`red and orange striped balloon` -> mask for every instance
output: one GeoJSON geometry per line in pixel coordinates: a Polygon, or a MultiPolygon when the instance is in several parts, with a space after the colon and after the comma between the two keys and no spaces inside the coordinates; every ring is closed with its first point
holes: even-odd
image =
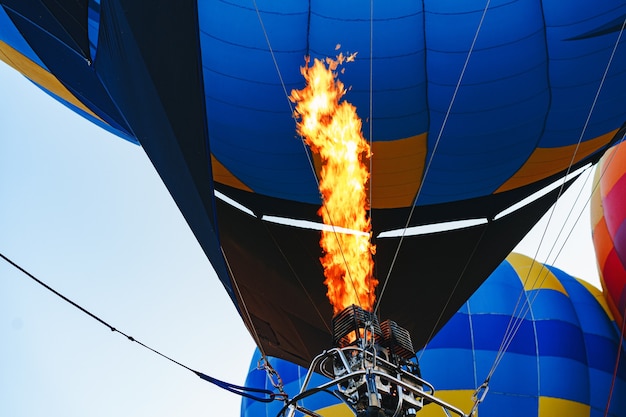
{"type": "Polygon", "coordinates": [[[623,323],[626,306],[626,143],[622,143],[610,149],[602,158],[596,169],[591,206],[591,219],[594,243],[600,277],[606,299],[618,323],[623,323]]]}

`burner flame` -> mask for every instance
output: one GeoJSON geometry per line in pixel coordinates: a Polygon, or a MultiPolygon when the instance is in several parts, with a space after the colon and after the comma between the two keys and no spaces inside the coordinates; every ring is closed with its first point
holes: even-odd
{"type": "Polygon", "coordinates": [[[322,166],[320,174],[319,187],[324,202],[318,213],[327,225],[349,229],[355,233],[323,231],[320,243],[324,253],[320,260],[323,266],[328,297],[336,314],[353,304],[369,311],[373,309],[377,281],[373,276],[375,245],[371,244],[371,224],[367,212],[369,206],[367,196],[369,173],[368,165],[371,154],[370,147],[361,132],[362,123],[353,105],[341,100],[347,91],[342,82],[337,79],[337,68],[341,63],[353,61],[356,54],[345,56],[341,53],[334,59],[328,58],[324,61],[316,59],[310,67],[308,58],[301,70],[307,85],[301,90],[292,90],[290,98],[296,104],[295,111],[298,132],[313,152],[319,154],[322,166]]]}

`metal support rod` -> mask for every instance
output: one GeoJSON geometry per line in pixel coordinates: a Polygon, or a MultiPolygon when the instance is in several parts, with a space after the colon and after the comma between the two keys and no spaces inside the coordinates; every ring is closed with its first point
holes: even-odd
{"type": "MultiPolygon", "coordinates": [[[[419,385],[427,387],[431,394],[434,394],[435,390],[434,386],[427,381],[415,375],[409,373],[402,369],[397,365],[379,357],[376,358],[374,354],[366,350],[355,347],[347,347],[345,348],[336,348],[326,351],[322,354],[317,356],[313,361],[310,369],[314,368],[314,365],[318,360],[322,365],[324,361],[336,358],[340,359],[346,370],[350,370],[350,366],[346,358],[345,352],[355,351],[355,352],[364,354],[365,358],[372,362],[376,359],[378,364],[387,368],[392,369],[401,375],[410,379],[413,379],[419,385]]],[[[329,378],[334,378],[334,376],[324,372],[320,366],[320,372],[329,378]]]]}
{"type": "MultiPolygon", "coordinates": [[[[375,371],[373,372],[376,375],[383,376],[391,382],[403,387],[424,398],[461,417],[469,417],[469,415],[457,408],[432,395],[422,391],[422,392],[417,391],[400,380],[385,374],[375,371]]],[[[294,404],[299,401],[321,391],[325,391],[336,385],[349,380],[357,376],[366,376],[366,370],[359,370],[334,380],[332,380],[315,388],[316,389],[302,391],[291,400],[290,403],[294,404]]],[[[317,417],[314,414],[313,417],[317,417]]]]}
{"type": "MultiPolygon", "coordinates": [[[[388,374],[375,370],[371,370],[371,374],[381,377],[403,388],[417,396],[424,398],[440,406],[445,410],[450,411],[461,417],[471,417],[461,410],[451,405],[429,393],[419,390],[399,379],[388,374]]],[[[301,392],[290,401],[291,404],[295,404],[299,401],[309,396],[321,391],[325,391],[334,386],[342,383],[359,376],[366,376],[368,371],[364,370],[357,370],[349,373],[339,378],[334,379],[311,390],[306,390],[306,385],[303,385],[301,392]]],[[[295,409],[294,408],[288,416],[293,416],[295,409]]],[[[307,414],[313,417],[318,417],[314,414],[307,414]]]]}
{"type": "Polygon", "coordinates": [[[378,395],[378,391],[376,385],[376,381],[372,372],[374,370],[370,368],[366,370],[365,379],[366,377],[368,396],[368,400],[369,406],[380,408],[382,406],[378,395]]]}

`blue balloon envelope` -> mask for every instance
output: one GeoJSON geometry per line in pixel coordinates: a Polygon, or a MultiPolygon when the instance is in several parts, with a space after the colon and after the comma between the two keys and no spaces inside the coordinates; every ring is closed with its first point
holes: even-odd
{"type": "Polygon", "coordinates": [[[356,60],[342,68],[341,81],[350,89],[344,98],[355,106],[363,122],[363,135],[371,141],[370,200],[377,278],[389,277],[381,307],[389,319],[410,330],[417,348],[428,344],[433,324],[441,328],[555,202],[557,189],[520,208],[518,204],[578,168],[596,161],[622,134],[626,116],[626,36],[622,36],[626,7],[624,0],[544,0],[388,1],[164,0],[141,2],[134,0],[0,0],[0,58],[73,110],[114,133],[142,146],[188,223],[217,274],[248,327],[268,354],[306,365],[323,347],[332,313],[322,284],[318,176],[320,168],[297,134],[288,92],[304,87],[300,69],[306,59],[333,57],[339,52],[357,52],[356,60]],[[463,219],[472,225],[436,233],[420,233],[421,226],[448,224],[463,219]],[[285,219],[317,223],[313,229],[285,223],[285,219]],[[411,319],[422,317],[418,326],[411,319]]]}

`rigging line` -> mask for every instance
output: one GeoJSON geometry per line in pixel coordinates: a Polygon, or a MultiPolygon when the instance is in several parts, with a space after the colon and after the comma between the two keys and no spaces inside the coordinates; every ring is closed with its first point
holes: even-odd
{"type": "MultiPolygon", "coordinates": [[[[517,312],[522,298],[526,293],[524,289],[522,289],[519,296],[501,343],[495,359],[486,380],[490,378],[501,361],[523,323],[524,319],[531,309],[534,302],[538,295],[538,291],[530,297],[526,297],[528,302],[517,312]]],[[[599,183],[593,186],[593,188],[583,207],[580,211],[573,226],[569,230],[564,242],[559,249],[552,262],[556,261],[564,248],[565,244],[572,235],[575,225],[579,222],[595,191],[599,183]]],[[[547,278],[550,272],[544,263],[542,264],[532,285],[532,289],[540,289],[547,278]],[[538,279],[545,270],[545,274],[537,286],[538,279]]],[[[573,213],[573,209],[576,205],[587,183],[591,177],[591,170],[589,170],[585,182],[579,191],[577,196],[557,236],[557,241],[565,229],[565,224],[573,213]]],[[[532,261],[531,266],[525,277],[523,287],[526,288],[533,267],[536,262],[536,258],[538,254],[538,249],[532,261]]],[[[604,175],[606,169],[613,159],[615,154],[611,153],[609,158],[603,166],[604,170],[600,173],[600,178],[604,175]]],[[[549,257],[556,246],[556,240],[547,256],[549,257]]],[[[547,230],[547,226],[544,230],[544,237],[547,230]]]]}
{"type": "MultiPolygon", "coordinates": [[[[370,0],[370,28],[369,75],[369,104],[368,115],[369,119],[368,128],[370,152],[369,163],[369,202],[368,215],[370,220],[370,224],[373,224],[372,214],[373,200],[373,155],[372,151],[373,147],[373,52],[374,30],[374,0],[370,0]]],[[[371,289],[371,282],[376,272],[374,269],[368,278],[369,283],[368,285],[371,289]]]]}
{"type": "Polygon", "coordinates": [[[579,138],[578,142],[568,169],[568,173],[574,163],[575,158],[581,142],[587,129],[592,115],[594,111],[600,94],[602,90],[616,52],[619,46],[623,32],[626,26],[626,17],[623,22],[614,45],[597,90],[592,103],[579,138]]]}
{"type": "Polygon", "coordinates": [[[622,313],[623,317],[621,327],[619,333],[618,332],[619,341],[616,358],[612,379],[605,410],[604,417],[606,417],[609,415],[610,405],[612,400],[612,396],[615,388],[615,383],[617,378],[621,356],[626,327],[626,307],[622,313]]]}
{"type": "MultiPolygon", "coordinates": [[[[520,311],[515,323],[512,326],[511,319],[504,337],[489,374],[488,379],[492,376],[496,368],[502,360],[504,355],[522,324],[524,319],[533,306],[535,300],[539,295],[537,290],[531,297],[527,297],[528,302],[520,311]]],[[[533,289],[540,289],[550,272],[544,263],[541,267],[533,284],[533,289]],[[545,274],[537,286],[535,286],[539,280],[539,276],[545,270],[545,274]]],[[[578,223],[591,199],[591,197],[595,191],[596,183],[583,207],[580,211],[574,224],[570,229],[565,239],[565,243],[569,240],[576,224],[578,223]]],[[[565,223],[573,212],[573,208],[582,194],[583,187],[582,186],[574,203],[567,217],[565,223]]],[[[562,244],[555,257],[553,263],[559,257],[566,243],[562,244]]],[[[604,166],[608,166],[613,158],[614,154],[611,154],[611,157],[604,166]]],[[[591,176],[590,171],[585,181],[585,186],[591,176]]],[[[518,303],[525,292],[523,289],[518,299],[518,303]]],[[[559,233],[559,237],[565,229],[564,224],[559,233]]],[[[529,271],[524,286],[525,286],[531,271],[529,271]]],[[[550,252],[557,246],[555,242],[550,252]]],[[[517,312],[518,305],[517,304],[513,313],[517,312]]],[[[605,170],[601,172],[601,176],[604,175],[605,170]]],[[[533,258],[533,265],[535,261],[533,258]]]]}
{"type": "Polygon", "coordinates": [[[88,316],[112,331],[120,334],[130,341],[136,343],[140,346],[165,359],[195,374],[202,379],[230,392],[259,401],[266,402],[274,401],[276,394],[268,390],[251,387],[245,387],[232,384],[219,380],[196,370],[164,354],[121,330],[118,329],[97,315],[93,313],[53,288],[32,274],[0,252],[0,257],[16,269],[39,285],[88,316]],[[265,395],[267,397],[258,397],[247,392],[252,392],[265,395]]]}
{"type": "MultiPolygon", "coordinates": [[[[369,55],[370,53],[369,62],[369,105],[368,114],[369,120],[368,127],[369,135],[370,153],[373,145],[373,43],[374,33],[373,35],[374,27],[373,23],[374,21],[374,0],[370,0],[370,36],[369,55]]],[[[369,163],[369,171],[370,175],[369,180],[369,213],[370,211],[369,217],[372,218],[372,178],[373,160],[370,156],[369,163]]]]}
{"type": "Polygon", "coordinates": [[[243,308],[244,313],[250,325],[250,332],[261,355],[264,365],[264,369],[268,378],[273,381],[271,377],[272,375],[276,375],[278,383],[274,386],[279,390],[279,394],[273,394],[272,400],[278,397],[283,398],[286,396],[283,389],[282,383],[282,379],[276,370],[271,365],[267,355],[262,346],[259,335],[255,327],[250,313],[245,300],[242,294],[229,261],[228,260],[226,254],[221,245],[220,248],[223,257],[236,292],[243,308]]]}
{"type": "Polygon", "coordinates": [[[291,104],[284,80],[281,72],[273,49],[270,42],[269,37],[262,19],[256,0],[252,0],[261,27],[275,68],[280,81],[280,83],[286,98],[291,111],[292,116],[293,118],[293,107],[291,104]]]}
{"type": "MultiPolygon", "coordinates": [[[[605,81],[619,43],[626,23],[626,18],[623,23],[604,71],[603,75],[595,95],[579,138],[566,173],[569,173],[575,160],[578,149],[586,131],[597,102],[599,96],[605,81]]],[[[545,236],[548,227],[551,222],[556,204],[551,211],[547,226],[543,234],[536,252],[535,257],[537,257],[539,250],[545,236]]],[[[557,201],[561,194],[562,194],[565,183],[565,177],[557,197],[557,201]]],[[[550,255],[556,245],[556,241],[550,251],[550,255]]],[[[509,329],[507,326],[507,333],[509,329]]],[[[512,335],[514,338],[514,331],[512,335]]],[[[505,337],[506,339],[506,332],[505,337]]]]}
{"type": "Polygon", "coordinates": [[[264,224],[266,230],[274,242],[274,243],[281,254],[284,260],[293,274],[296,280],[306,295],[321,321],[324,325],[329,333],[333,333],[332,332],[325,318],[322,314],[317,305],[307,290],[299,276],[293,267],[290,261],[283,251],[281,247],[276,239],[274,235],[266,224],[264,224]]]}
{"type": "MultiPolygon", "coordinates": [[[[94,63],[89,55],[89,49],[86,51],[88,55],[83,55],[81,47],[75,43],[78,48],[78,51],[69,43],[65,41],[51,32],[47,32],[46,34],[54,39],[54,41],[62,45],[70,54],[75,55],[90,66],[94,63]]],[[[5,4],[0,4],[0,9],[8,10],[33,25],[39,30],[44,30],[40,23],[26,16],[15,8],[5,4]]],[[[74,40],[74,38],[70,35],[65,26],[59,25],[65,34],[67,34],[70,39],[74,40]]],[[[49,7],[42,3],[42,6],[49,10],[49,7]]],[[[73,17],[71,13],[66,14],[73,17]]],[[[50,14],[54,14],[51,11],[50,14]]],[[[55,22],[57,21],[55,17],[55,22]]]]}
{"type": "Polygon", "coordinates": [[[250,327],[251,335],[263,358],[265,359],[266,355],[261,344],[260,337],[257,332],[253,324],[252,318],[244,298],[242,294],[229,261],[224,250],[220,244],[220,250],[227,267],[229,275],[234,286],[236,292],[243,308],[243,312],[245,315],[245,319],[250,323],[250,327]]]}
{"type": "MultiPolygon", "coordinates": [[[[373,141],[373,52],[374,30],[374,0],[370,0],[370,36],[369,55],[370,53],[369,62],[369,108],[368,112],[369,116],[369,136],[370,148],[372,147],[373,141]]],[[[372,187],[370,183],[370,210],[371,212],[371,205],[372,187]]],[[[370,174],[372,171],[372,160],[370,157],[370,174]]],[[[371,184],[371,176],[370,178],[370,182],[371,184]]]]}
{"type": "MultiPolygon", "coordinates": [[[[592,188],[589,197],[580,211],[575,222],[571,227],[566,237],[564,242],[559,249],[552,261],[545,261],[552,263],[556,261],[564,248],[565,244],[570,238],[576,225],[580,220],[584,211],[589,204],[593,195],[599,185],[599,180],[592,188]]],[[[556,246],[556,243],[565,229],[565,225],[569,219],[573,212],[573,208],[577,204],[579,199],[591,176],[591,170],[587,170],[588,174],[583,185],[580,189],[572,206],[548,254],[548,260],[556,246]]],[[[498,352],[502,350],[505,344],[510,346],[510,342],[506,343],[506,338],[512,338],[515,336],[509,332],[514,326],[518,329],[521,325],[513,324],[513,315],[510,319],[498,352]]],[[[524,280],[524,287],[526,287],[529,279],[530,271],[534,265],[538,256],[540,246],[541,246],[549,226],[549,223],[544,230],[541,240],[532,260],[531,267],[524,280]]],[[[602,169],[600,173],[599,178],[603,177],[614,159],[615,152],[607,154],[608,158],[601,166],[602,169]]],[[[516,314],[524,292],[522,291],[519,296],[513,314],[516,314]]],[[[545,263],[541,267],[533,284],[534,289],[539,275],[545,268],[545,263]]],[[[541,288],[546,277],[544,278],[537,288],[541,288]]],[[[523,321],[523,319],[518,317],[515,320],[523,321]]],[[[495,361],[499,362],[497,354],[495,361]]],[[[525,310],[522,307],[520,314],[525,310]]],[[[522,316],[523,317],[527,314],[527,310],[522,316]]],[[[599,164],[597,169],[601,169],[599,164]]],[[[624,138],[623,134],[620,140],[624,138]]]]}
{"type": "MultiPolygon", "coordinates": [[[[543,231],[538,247],[532,259],[531,264],[523,280],[521,289],[504,333],[492,367],[493,372],[504,355],[522,324],[526,315],[530,309],[532,302],[524,304],[520,307],[523,299],[530,300],[526,295],[525,288],[529,287],[529,280],[537,259],[540,247],[547,233],[548,225],[543,231]]],[[[541,288],[547,276],[547,272],[539,285],[537,283],[541,275],[546,268],[544,264],[542,264],[534,279],[534,281],[531,286],[534,289],[541,288]]],[[[553,206],[550,213],[550,220],[555,210],[555,206],[553,206]]],[[[493,373],[490,369],[487,379],[490,378],[493,373]]]]}
{"type": "MultiPolygon", "coordinates": [[[[559,199],[562,194],[566,182],[565,177],[571,170],[576,158],[580,145],[585,134],[596,106],[600,94],[605,82],[617,49],[619,45],[624,29],[626,26],[626,17],[623,22],[619,33],[614,44],[596,92],[584,124],[580,134],[574,151],[556,199],[557,203],[552,207],[546,228],[545,228],[533,259],[533,265],[539,252],[548,228],[551,223],[554,212],[559,199]]],[[[509,327],[508,325],[502,343],[504,344],[507,335],[509,331],[509,327]]],[[[550,255],[556,245],[556,241],[550,251],[550,255]]],[[[511,339],[514,337],[516,332],[511,333],[511,339]]],[[[509,323],[510,326],[513,319],[513,315],[509,323]]],[[[518,302],[521,300],[521,293],[518,302]]],[[[520,318],[518,320],[522,321],[524,319],[520,318]]]]}
{"type": "MultiPolygon", "coordinates": [[[[558,249],[553,259],[550,258],[553,252],[557,247],[557,243],[565,229],[565,226],[574,212],[574,208],[578,203],[579,200],[591,177],[592,171],[589,167],[587,170],[587,176],[584,181],[582,186],[579,191],[567,214],[557,235],[546,257],[546,263],[550,264],[554,264],[562,252],[566,242],[568,241],[575,227],[578,223],[583,213],[589,204],[590,203],[592,192],[588,197],[565,238],[563,244],[558,249]]],[[[555,206],[560,202],[556,201],[555,206]]]]}
{"type": "Polygon", "coordinates": [[[472,308],[467,300],[465,304],[466,304],[468,313],[468,320],[470,333],[470,337],[472,350],[472,370],[474,382],[474,386],[478,389],[479,385],[478,378],[478,366],[476,344],[476,338],[474,326],[474,318],[472,315],[472,308]]]}
{"type": "MultiPolygon", "coordinates": [[[[551,207],[547,224],[543,231],[538,245],[534,255],[532,258],[531,264],[524,278],[521,290],[506,328],[499,348],[493,363],[499,362],[501,354],[503,356],[510,343],[514,337],[517,329],[522,325],[517,322],[523,322],[526,313],[521,314],[525,307],[520,307],[520,304],[526,293],[525,289],[528,285],[531,273],[537,261],[540,248],[547,234],[548,227],[550,223],[556,208],[556,204],[551,207]],[[519,314],[522,317],[515,317],[519,314]],[[518,312],[518,308],[522,309],[518,312]]],[[[534,280],[533,287],[534,287],[538,280],[540,275],[546,265],[542,265],[534,280]]],[[[563,185],[562,184],[556,199],[557,201],[561,194],[563,185]]],[[[490,370],[488,379],[493,374],[490,370]]]]}
{"type": "MultiPolygon", "coordinates": [[[[484,381],[489,381],[495,372],[495,371],[503,359],[505,354],[512,343],[516,335],[524,322],[525,318],[530,313],[532,316],[532,306],[538,295],[538,290],[530,297],[528,296],[526,291],[522,288],[522,293],[520,298],[523,297],[527,300],[524,306],[515,319],[513,327],[507,329],[509,336],[508,338],[504,338],[494,360],[492,367],[488,373],[484,381]]],[[[542,285],[549,273],[548,269],[541,269],[538,275],[539,275],[545,270],[546,272],[542,281],[542,285]]],[[[513,312],[512,317],[517,313],[513,312]]]]}
{"type": "MultiPolygon", "coordinates": [[[[259,21],[271,56],[281,84],[284,93],[290,109],[291,117],[297,125],[296,116],[279,67],[267,32],[257,5],[256,0],[252,0],[259,21]]],[[[334,234],[348,275],[348,279],[352,285],[355,294],[358,294],[357,288],[355,280],[352,276],[349,263],[348,263],[340,241],[336,227],[328,208],[323,205],[325,211],[330,219],[331,223],[330,225],[334,234]]],[[[302,145],[315,181],[319,191],[319,182],[311,155],[307,147],[304,139],[302,135],[298,135],[302,145]]],[[[362,307],[358,295],[357,298],[360,307],[362,307]]],[[[320,195],[323,201],[323,196],[320,195]]]]}
{"type": "MultiPolygon", "coordinates": [[[[252,0],[262,31],[276,71],[285,97],[290,110],[290,116],[295,123],[297,124],[294,108],[290,99],[290,96],[288,92],[273,49],[265,26],[258,7],[256,0],[252,0]]],[[[298,135],[306,156],[315,181],[319,190],[319,183],[312,158],[308,150],[304,139],[302,135],[298,135]]]]}
{"type": "MultiPolygon", "coordinates": [[[[262,31],[276,71],[285,97],[290,110],[290,117],[297,123],[292,103],[288,92],[273,49],[266,29],[257,4],[256,0],[252,0],[262,31]]],[[[309,164],[309,165],[319,190],[319,181],[315,172],[314,164],[311,156],[307,149],[304,139],[300,134],[299,137],[309,164]]]]}
{"type": "Polygon", "coordinates": [[[356,281],[352,275],[350,265],[347,261],[343,247],[339,238],[339,233],[336,229],[335,223],[332,219],[332,217],[327,207],[324,203],[322,206],[328,216],[331,220],[331,227],[336,240],[345,268],[346,272],[348,276],[348,280],[352,285],[359,307],[363,308],[359,295],[356,283],[356,281]]]}
{"type": "MultiPolygon", "coordinates": [[[[527,287],[531,272],[536,262],[537,252],[532,260],[531,266],[526,275],[521,291],[506,329],[501,344],[489,373],[487,379],[491,377],[511,344],[524,321],[527,315],[531,310],[535,300],[539,294],[537,290],[530,298],[526,294],[525,288],[527,287]],[[527,303],[520,307],[521,299],[526,295],[527,303]]],[[[539,269],[530,289],[534,290],[541,289],[550,272],[546,265],[542,264],[539,269]]],[[[557,239],[565,229],[565,224],[573,213],[574,207],[582,194],[584,187],[581,187],[575,201],[567,215],[563,225],[560,230],[557,239]]],[[[589,196],[585,204],[579,213],[576,220],[566,236],[565,241],[569,240],[575,226],[580,219],[586,207],[589,203],[591,196],[589,196]]],[[[553,261],[556,261],[563,249],[566,243],[563,243],[559,249],[553,261]]],[[[585,181],[585,186],[589,179],[591,171],[588,171],[588,175],[585,181]]],[[[556,246],[556,240],[550,251],[548,257],[556,246]]],[[[544,235],[547,230],[547,226],[544,231],[544,235]]]]}
{"type": "MultiPolygon", "coordinates": [[[[524,322],[526,316],[530,313],[532,314],[532,306],[538,295],[538,290],[530,297],[528,297],[527,292],[522,288],[519,300],[523,297],[527,300],[522,309],[519,313],[514,312],[511,317],[512,319],[514,315],[519,314],[515,319],[513,327],[507,327],[505,334],[510,337],[504,337],[502,341],[493,363],[485,379],[485,383],[488,383],[503,359],[505,354],[508,350],[521,326],[524,322]]],[[[541,269],[538,276],[545,270],[546,272],[541,284],[542,285],[548,275],[549,271],[546,269],[541,269]]],[[[510,319],[509,326],[511,323],[510,319]]]]}
{"type": "Polygon", "coordinates": [[[420,359],[429,343],[433,338],[437,328],[442,319],[447,307],[450,303],[454,294],[464,275],[472,259],[482,240],[486,233],[487,229],[490,225],[486,225],[483,229],[466,262],[454,285],[452,290],[448,296],[446,302],[440,312],[436,322],[431,329],[430,333],[420,355],[419,359],[420,359]]]}
{"type": "Polygon", "coordinates": [[[436,139],[430,156],[426,165],[417,191],[412,203],[410,211],[391,263],[383,284],[374,312],[376,312],[386,288],[397,259],[399,252],[405,238],[406,230],[409,226],[412,217],[418,200],[438,148],[442,136],[445,129],[463,79],[480,32],[491,0],[487,0],[480,19],[458,79],[452,96],[436,139]]]}
{"type": "MultiPolygon", "coordinates": [[[[577,224],[587,206],[590,202],[593,194],[595,193],[598,186],[599,186],[599,182],[593,186],[591,192],[579,214],[574,225],[577,224]]],[[[611,153],[609,159],[603,164],[602,168],[604,168],[600,173],[600,178],[602,178],[611,162],[614,159],[615,153],[611,153]]],[[[528,312],[527,310],[530,309],[534,300],[538,296],[537,292],[532,299],[530,305],[525,307],[525,310],[519,311],[523,318],[528,312]]],[[[569,216],[573,212],[573,208],[578,200],[582,194],[582,187],[577,197],[576,202],[572,205],[572,209],[568,215],[569,216]]],[[[565,240],[568,241],[572,234],[575,226],[572,226],[565,240]]],[[[555,257],[555,261],[556,260],[564,248],[564,244],[563,244],[555,257]]],[[[502,360],[503,352],[501,356],[495,356],[498,363],[502,360]]],[[[508,350],[508,347],[512,341],[513,335],[510,340],[507,344],[504,350],[508,350]]],[[[538,288],[542,288],[541,287],[547,276],[548,271],[546,275],[540,284],[538,288]]],[[[515,332],[517,332],[521,326],[521,324],[516,326],[515,332]]],[[[585,185],[591,176],[589,174],[585,181],[585,185]]],[[[542,265],[542,271],[545,267],[545,265],[542,265]]],[[[495,371],[495,365],[491,368],[495,371]]],[[[562,231],[564,228],[559,232],[559,236],[562,231]]],[[[489,375],[494,374],[491,371],[489,375]]],[[[516,308],[517,311],[517,305],[516,308]]]]}
{"type": "MultiPolygon", "coordinates": [[[[551,223],[552,217],[559,199],[563,192],[566,181],[565,178],[571,171],[572,167],[575,162],[578,151],[588,127],[589,123],[594,111],[600,94],[612,63],[626,23],[626,19],[623,20],[622,26],[612,50],[612,51],[595,94],[590,108],[573,153],[558,193],[555,204],[552,209],[545,229],[534,257],[536,257],[543,242],[547,229],[551,223]]],[[[556,246],[556,241],[550,251],[556,246]]]]}
{"type": "MultiPolygon", "coordinates": [[[[623,22],[610,56],[605,67],[602,77],[597,89],[589,111],[582,129],[565,175],[566,176],[570,173],[573,165],[574,165],[578,151],[588,127],[591,118],[594,112],[599,97],[605,82],[617,49],[619,45],[623,32],[626,26],[626,17],[623,22]]],[[[563,191],[566,182],[564,176],[557,198],[556,205],[563,191]]],[[[550,253],[556,245],[556,241],[552,246],[550,253]]],[[[552,212],[548,224],[548,226],[552,217],[552,212]]]]}
{"type": "MultiPolygon", "coordinates": [[[[521,290],[506,328],[499,348],[493,363],[499,363],[508,347],[511,343],[524,320],[524,318],[528,312],[532,303],[519,307],[526,293],[525,288],[529,286],[530,275],[537,261],[539,251],[545,239],[550,224],[556,209],[559,197],[561,196],[565,182],[561,186],[555,203],[551,208],[547,224],[542,233],[538,246],[532,259],[531,264],[524,278],[521,290]]],[[[537,286],[538,279],[546,268],[545,264],[541,264],[540,268],[536,275],[532,284],[533,289],[541,288],[547,276],[548,272],[537,286]]],[[[565,227],[566,223],[573,211],[573,207],[580,197],[583,188],[581,188],[573,206],[571,208],[559,232],[558,236],[560,236],[565,227]]],[[[556,245],[557,237],[549,253],[550,255],[556,245]]],[[[496,365],[491,365],[494,372],[496,365]]],[[[579,219],[584,210],[584,206],[583,209],[579,215],[579,219]]],[[[494,373],[490,371],[488,378],[494,373]]],[[[589,174],[585,182],[589,180],[589,174]]],[[[572,228],[568,236],[571,235],[572,228]]]]}

